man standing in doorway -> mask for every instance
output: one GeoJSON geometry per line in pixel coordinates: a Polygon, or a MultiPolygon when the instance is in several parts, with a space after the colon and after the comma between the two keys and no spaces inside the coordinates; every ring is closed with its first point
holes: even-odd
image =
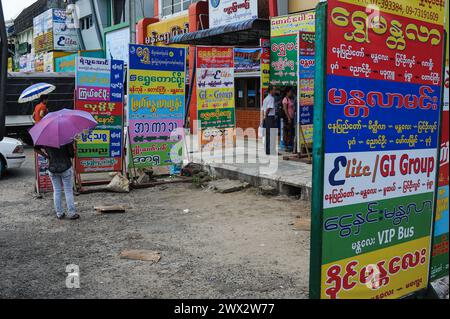
{"type": "Polygon", "coordinates": [[[274,87],[270,84],[268,88],[268,93],[267,97],[263,100],[264,123],[263,127],[265,128],[265,147],[266,155],[275,155],[275,142],[277,135],[270,131],[276,127],[276,120],[275,116],[276,112],[275,110],[274,87]]]}

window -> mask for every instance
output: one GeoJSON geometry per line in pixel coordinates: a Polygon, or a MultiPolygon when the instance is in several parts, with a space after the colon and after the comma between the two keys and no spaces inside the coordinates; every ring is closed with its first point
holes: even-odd
{"type": "Polygon", "coordinates": [[[236,107],[241,108],[260,108],[260,78],[235,78],[235,88],[236,92],[235,93],[236,107]]]}
{"type": "Polygon", "coordinates": [[[80,26],[81,30],[87,30],[93,27],[93,19],[92,15],[87,15],[89,16],[84,17],[79,20],[80,22],[80,26]]]}
{"type": "Polygon", "coordinates": [[[127,0],[113,0],[112,3],[112,25],[116,25],[125,22],[125,14],[126,10],[125,9],[127,0]]]}
{"type": "Polygon", "coordinates": [[[160,0],[161,2],[161,7],[162,9],[161,14],[164,18],[164,16],[169,16],[183,11],[188,10],[190,4],[197,2],[201,0],[160,0]]]}

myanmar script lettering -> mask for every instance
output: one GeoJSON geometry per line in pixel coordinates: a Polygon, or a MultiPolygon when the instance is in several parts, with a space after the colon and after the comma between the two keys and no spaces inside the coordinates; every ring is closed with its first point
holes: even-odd
{"type": "Polygon", "coordinates": [[[78,98],[81,100],[99,99],[108,100],[109,98],[109,93],[108,89],[96,88],[89,88],[91,89],[85,88],[79,88],[78,94],[78,98]]]}
{"type": "Polygon", "coordinates": [[[249,0],[244,0],[244,2],[240,4],[236,3],[238,2],[233,2],[231,6],[226,8],[224,8],[224,12],[231,16],[232,13],[236,13],[239,9],[246,9],[246,10],[250,9],[250,4],[249,0]]]}
{"type": "Polygon", "coordinates": [[[173,73],[169,76],[161,76],[139,75],[130,75],[130,82],[142,82],[143,86],[149,86],[153,83],[170,83],[177,84],[178,88],[182,88],[185,84],[184,77],[182,76],[182,72],[171,72],[173,73]]]}
{"type": "Polygon", "coordinates": [[[339,297],[339,293],[344,290],[352,290],[357,284],[364,285],[370,285],[371,289],[375,290],[388,285],[392,276],[400,272],[423,265],[427,262],[427,248],[421,249],[406,253],[400,256],[396,256],[389,259],[381,259],[375,265],[379,273],[375,276],[373,267],[369,270],[369,265],[361,265],[358,261],[354,260],[349,262],[343,267],[337,264],[330,266],[326,271],[326,283],[332,286],[325,290],[325,294],[331,299],[335,299],[339,297]],[[357,272],[357,267],[362,267],[357,272]]]}
{"type": "Polygon", "coordinates": [[[436,46],[441,43],[443,36],[439,30],[435,28],[429,27],[425,24],[419,25],[412,23],[407,24],[404,30],[401,22],[397,20],[393,20],[388,23],[387,19],[378,12],[369,14],[363,11],[353,11],[351,14],[345,7],[335,7],[331,12],[331,22],[337,26],[345,28],[351,26],[354,28],[352,32],[345,33],[344,38],[347,41],[353,41],[359,43],[371,43],[369,30],[378,36],[384,35],[389,31],[385,44],[389,49],[402,51],[406,49],[406,42],[405,35],[408,40],[417,41],[424,43],[428,43],[432,46],[436,46]]]}
{"type": "Polygon", "coordinates": [[[183,104],[180,97],[178,97],[173,100],[161,99],[157,100],[151,99],[147,96],[138,99],[134,97],[131,102],[131,108],[134,113],[141,109],[149,109],[150,112],[153,113],[157,112],[158,109],[169,109],[170,112],[178,111],[183,104]]]}
{"type": "Polygon", "coordinates": [[[337,88],[330,88],[327,94],[329,103],[334,106],[344,106],[344,116],[352,118],[357,117],[361,117],[365,118],[369,116],[370,108],[378,107],[388,109],[394,107],[398,109],[404,108],[408,109],[437,110],[439,102],[437,92],[429,86],[421,86],[419,90],[419,95],[415,94],[407,94],[370,91],[366,93],[361,90],[350,90],[348,93],[346,90],[337,88]]]}

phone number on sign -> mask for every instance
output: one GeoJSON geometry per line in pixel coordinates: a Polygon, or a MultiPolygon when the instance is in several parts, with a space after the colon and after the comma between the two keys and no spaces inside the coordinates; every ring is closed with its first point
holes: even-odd
{"type": "Polygon", "coordinates": [[[439,13],[434,11],[428,10],[409,5],[405,5],[405,6],[401,3],[389,0],[356,0],[356,2],[373,10],[385,10],[399,15],[408,16],[418,19],[424,19],[437,22],[440,18],[439,13]]]}

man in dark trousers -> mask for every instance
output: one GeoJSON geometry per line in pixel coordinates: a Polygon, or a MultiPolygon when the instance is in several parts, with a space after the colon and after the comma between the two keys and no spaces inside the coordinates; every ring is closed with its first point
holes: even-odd
{"type": "Polygon", "coordinates": [[[263,100],[264,123],[265,133],[265,147],[266,155],[275,155],[276,149],[275,151],[275,146],[277,135],[275,132],[271,132],[271,130],[275,131],[276,125],[276,115],[274,93],[274,87],[270,84],[268,88],[268,93],[267,97],[263,100]]]}

